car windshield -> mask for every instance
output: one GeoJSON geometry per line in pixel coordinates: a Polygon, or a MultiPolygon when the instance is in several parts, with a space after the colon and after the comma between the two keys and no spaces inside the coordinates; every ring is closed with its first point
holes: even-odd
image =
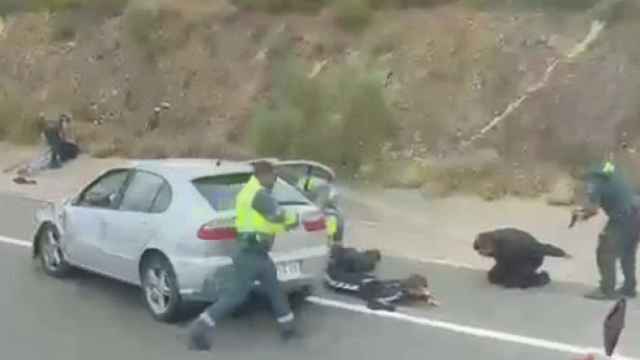
{"type": "MultiPolygon", "coordinates": [[[[235,198],[245,184],[250,180],[251,173],[236,174],[221,176],[215,176],[200,178],[193,181],[194,186],[216,211],[227,211],[233,209],[235,205],[235,198]]],[[[280,205],[303,205],[310,204],[309,200],[298,190],[279,178],[273,189],[273,194],[280,205]]]]}

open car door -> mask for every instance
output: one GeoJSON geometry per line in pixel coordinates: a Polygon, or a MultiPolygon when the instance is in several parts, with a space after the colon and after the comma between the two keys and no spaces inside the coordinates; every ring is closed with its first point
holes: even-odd
{"type": "Polygon", "coordinates": [[[329,238],[334,242],[341,242],[343,237],[344,229],[344,221],[343,216],[338,207],[337,202],[337,192],[335,188],[336,174],[330,167],[317,162],[306,160],[288,160],[275,162],[276,172],[280,178],[299,189],[308,198],[312,201],[324,211],[327,221],[327,227],[329,238]]]}
{"type": "Polygon", "coordinates": [[[305,160],[288,160],[286,161],[279,161],[275,164],[278,175],[284,180],[288,182],[292,185],[298,187],[303,186],[302,190],[306,192],[309,188],[308,184],[301,184],[301,179],[317,179],[332,185],[336,178],[334,171],[329,167],[323,164],[317,162],[305,160]]]}

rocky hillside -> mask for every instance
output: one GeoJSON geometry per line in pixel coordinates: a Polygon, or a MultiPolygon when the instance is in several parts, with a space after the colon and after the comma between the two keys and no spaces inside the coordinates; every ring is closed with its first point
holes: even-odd
{"type": "Polygon", "coordinates": [[[251,154],[312,157],[366,175],[382,174],[389,185],[420,186],[432,179],[444,179],[448,190],[462,186],[469,174],[490,173],[491,180],[479,186],[493,194],[520,188],[542,190],[550,185],[544,178],[559,165],[578,164],[624,147],[624,159],[634,159],[634,148],[640,144],[640,49],[635,38],[640,29],[635,3],[622,1],[480,0],[441,1],[345,0],[326,1],[224,0],[57,0],[33,0],[40,6],[1,5],[0,40],[0,137],[24,143],[35,140],[37,112],[70,111],[76,120],[78,137],[84,149],[95,156],[121,155],[138,157],[207,156],[243,157],[251,154]],[[577,56],[570,56],[592,32],[595,19],[605,25],[577,56]],[[157,130],[145,131],[145,125],[153,116],[157,107],[157,130]],[[494,183],[511,175],[517,186],[494,183]],[[440,164],[458,164],[454,173],[450,165],[433,169],[440,164]],[[606,3],[625,3],[612,10],[606,3]]]}

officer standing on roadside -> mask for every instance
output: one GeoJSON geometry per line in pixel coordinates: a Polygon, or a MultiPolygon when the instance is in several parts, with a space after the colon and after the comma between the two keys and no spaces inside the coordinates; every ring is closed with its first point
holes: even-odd
{"type": "Polygon", "coordinates": [[[582,220],[591,219],[601,207],[608,217],[608,222],[600,235],[596,253],[597,263],[601,278],[599,289],[585,295],[589,299],[601,300],[614,299],[620,296],[631,297],[636,297],[636,256],[640,232],[639,209],[632,190],[611,161],[607,161],[602,165],[588,171],[585,178],[588,198],[587,205],[575,211],[573,215],[582,220]],[[624,277],[624,285],[619,289],[615,291],[616,279],[616,261],[619,257],[624,277]]]}
{"type": "Polygon", "coordinates": [[[239,248],[233,259],[235,275],[234,281],[228,291],[223,291],[219,299],[202,313],[191,325],[189,333],[189,347],[195,350],[210,350],[211,340],[217,322],[229,314],[245,301],[254,285],[255,281],[259,281],[261,289],[269,299],[284,340],[289,339],[295,334],[294,317],[285,294],[281,289],[277,277],[276,268],[269,254],[277,234],[290,230],[298,226],[299,218],[297,214],[285,212],[270,193],[277,179],[272,163],[264,161],[254,163],[254,174],[236,197],[236,217],[237,239],[239,248]]]}

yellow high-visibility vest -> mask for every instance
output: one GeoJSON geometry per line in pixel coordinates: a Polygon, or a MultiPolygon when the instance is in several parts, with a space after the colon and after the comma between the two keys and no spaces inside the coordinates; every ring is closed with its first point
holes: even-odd
{"type": "MultiPolygon", "coordinates": [[[[258,192],[264,188],[253,175],[249,181],[238,194],[236,200],[236,229],[238,233],[260,233],[270,235],[275,235],[285,231],[285,226],[282,224],[271,223],[263,216],[252,207],[253,200],[258,192]]],[[[287,223],[292,222],[287,215],[287,223]]]]}

